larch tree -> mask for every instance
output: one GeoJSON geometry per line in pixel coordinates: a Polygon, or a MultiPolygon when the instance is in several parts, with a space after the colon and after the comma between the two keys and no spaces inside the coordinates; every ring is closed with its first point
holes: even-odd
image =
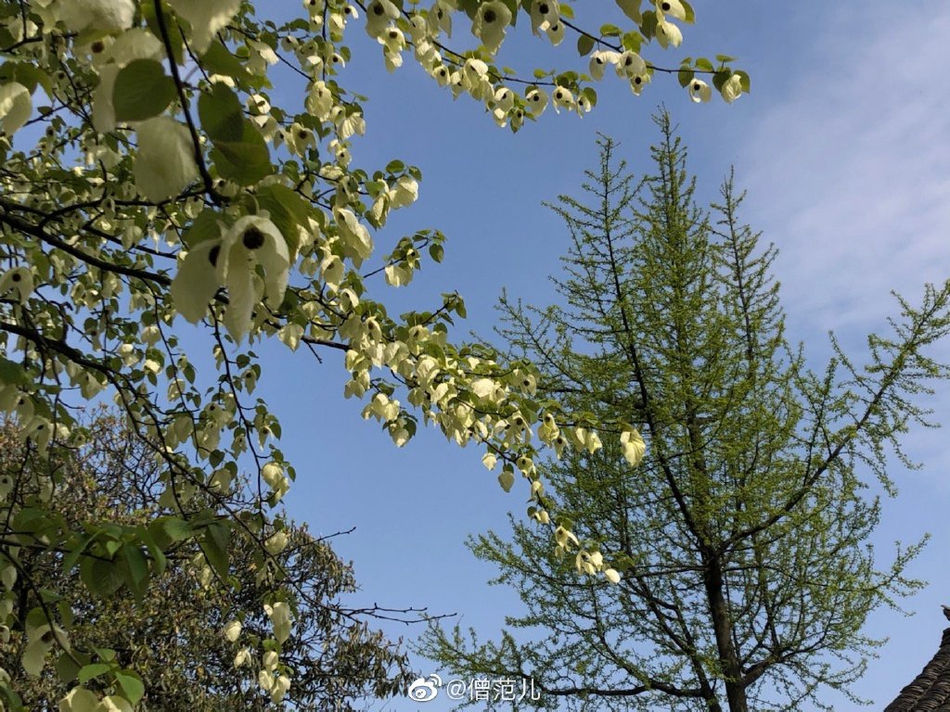
{"type": "MultiPolygon", "coordinates": [[[[81,446],[88,434],[78,414],[88,402],[114,401],[127,427],[159,462],[162,511],[145,524],[117,528],[107,521],[73,521],[53,516],[69,470],[37,467],[30,498],[4,500],[0,558],[4,660],[15,649],[29,675],[57,674],[69,688],[62,710],[132,709],[149,687],[132,665],[115,665],[106,638],[90,648],[70,635],[69,616],[41,599],[25,615],[13,602],[16,580],[28,578],[30,552],[56,552],[96,600],[127,592],[140,599],[162,582],[170,549],[195,546],[194,573],[209,589],[235,589],[231,563],[235,547],[243,546],[263,584],[258,603],[271,632],[254,639],[256,660],[268,652],[269,668],[253,679],[277,707],[300,674],[285,654],[305,593],[265,575],[289,538],[279,507],[297,473],[280,449],[280,421],[254,391],[264,369],[254,345],[269,339],[315,354],[337,352],[349,377],[344,396],[366,399],[364,417],[381,423],[398,447],[411,439],[420,420],[438,426],[451,441],[480,446],[510,489],[518,472],[535,482],[535,442],[596,451],[604,435],[632,437],[623,423],[583,421],[536,399],[533,366],[498,364],[489,350],[450,342],[447,327],[465,306],[454,292],[431,309],[391,318],[379,293],[407,284],[426,261],[441,260],[444,236],[434,229],[396,238],[383,230],[391,211],[411,205],[418,197],[420,171],[399,159],[379,168],[356,166],[349,150],[366,128],[359,97],[345,86],[353,28],[377,39],[386,69],[393,72],[409,56],[451,96],[469,95],[499,125],[517,131],[548,108],[584,114],[596,105],[594,85],[607,71],[640,95],[655,74],[674,76],[696,102],[710,101],[714,89],[729,103],[749,90],[749,78],[725,57],[689,59],[665,69],[648,59],[653,47],[677,48],[695,12],[686,0],[618,0],[576,18],[572,5],[552,0],[437,0],[425,6],[399,0],[305,0],[295,14],[283,4],[232,0],[11,0],[0,5],[0,412],[10,417],[29,453],[44,459],[81,446]],[[575,47],[584,60],[580,69],[536,70],[527,78],[497,65],[496,56],[521,19],[520,32],[575,47]],[[248,481],[245,500],[228,500],[232,483],[248,481]],[[182,339],[184,321],[200,326],[182,339]]],[[[542,517],[563,549],[572,546],[573,535],[550,499],[542,517]]],[[[0,671],[0,702],[9,709],[23,706],[10,671],[0,671]]]]}
{"type": "Polygon", "coordinates": [[[732,175],[722,184],[720,202],[701,209],[686,167],[687,154],[664,112],[657,119],[662,139],[652,148],[652,173],[635,182],[611,139],[602,139],[599,169],[587,172],[583,199],[563,195],[552,207],[563,220],[572,242],[555,283],[562,302],[547,308],[526,307],[502,298],[503,334],[519,358],[527,357],[540,367],[538,393],[561,400],[572,411],[628,421],[643,432],[648,453],[639,469],[631,471],[623,455],[624,440],[607,442],[597,453],[569,452],[536,466],[574,524],[579,551],[568,560],[527,524],[513,520],[512,541],[490,532],[469,542],[476,556],[499,566],[497,580],[516,589],[527,607],[498,641],[480,642],[478,632],[431,626],[420,649],[456,674],[533,680],[540,709],[605,710],[713,710],[798,709],[806,700],[822,708],[822,692],[833,688],[847,695],[877,643],[860,633],[868,614],[919,587],[904,571],[923,543],[901,547],[883,568],[868,541],[879,520],[879,500],[868,495],[866,476],[875,476],[889,493],[888,456],[910,465],[899,443],[911,425],[929,425],[919,399],[930,392],[928,380],[950,377],[950,368],[927,357],[927,348],[950,332],[950,283],[927,287],[918,307],[899,297],[901,316],[890,321],[891,334],[870,336],[864,365],[859,365],[833,340],[834,356],[820,374],[808,369],[802,349],[789,342],[772,267],[777,251],[741,221],[732,175]],[[568,567],[596,571],[603,557],[611,560],[622,578],[615,587],[594,576],[587,582],[564,578],[568,567]]]}

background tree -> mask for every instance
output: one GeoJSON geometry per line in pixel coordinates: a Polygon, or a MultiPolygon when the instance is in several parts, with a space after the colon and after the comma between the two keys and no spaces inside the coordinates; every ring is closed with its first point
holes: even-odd
{"type": "MultiPolygon", "coordinates": [[[[195,574],[231,586],[231,555],[244,545],[257,571],[271,567],[282,543],[272,511],[288,491],[296,472],[279,447],[280,421],[253,392],[263,372],[254,347],[274,337],[292,349],[337,351],[350,378],[344,395],[366,399],[365,417],[379,421],[398,447],[413,437],[420,416],[461,446],[473,441],[502,466],[502,485],[511,487],[517,470],[534,479],[531,431],[542,417],[530,365],[500,368],[489,351],[451,343],[446,336],[454,315],[464,316],[464,302],[452,292],[433,308],[392,317],[370,287],[406,285],[427,258],[439,262],[444,236],[430,229],[397,238],[382,232],[391,211],[414,203],[422,174],[399,159],[371,169],[353,164],[350,148],[366,127],[360,100],[344,83],[353,26],[376,39],[389,72],[411,55],[434,81],[455,96],[467,93],[500,125],[516,130],[552,108],[585,114],[597,101],[593,85],[608,69],[639,95],[655,73],[675,74],[697,102],[709,100],[714,86],[730,102],[749,89],[748,76],[731,68],[729,58],[687,60],[679,67],[661,69],[640,56],[653,44],[676,48],[695,13],[686,1],[619,0],[611,9],[625,26],[574,17],[571,5],[537,0],[438,0],[428,7],[397,1],[306,0],[293,17],[284,4],[215,0],[21,0],[0,3],[0,410],[16,420],[19,436],[40,459],[88,440],[78,409],[102,397],[118,403],[125,427],[160,460],[161,503],[175,513],[139,526],[74,528],[41,498],[7,508],[9,537],[0,546],[0,573],[9,578],[29,567],[20,557],[39,545],[79,566],[81,582],[94,597],[110,597],[125,589],[142,599],[164,572],[170,551],[196,545],[195,574]],[[558,46],[568,35],[584,59],[583,71],[538,69],[528,80],[496,66],[496,55],[520,16],[522,27],[558,46]],[[254,489],[244,501],[229,501],[212,483],[245,471],[254,489]],[[200,326],[182,339],[183,320],[200,326]]],[[[87,663],[71,651],[66,615],[40,603],[24,615],[8,595],[0,624],[26,634],[27,669],[42,672],[47,646],[57,650],[65,683],[102,671],[118,691],[108,703],[134,705],[143,691],[131,672],[96,654],[87,663]]],[[[275,582],[263,596],[273,632],[265,643],[281,656],[294,622],[291,604],[307,592],[275,582]]],[[[569,445],[594,450],[601,445],[597,431],[561,416],[569,445]]],[[[261,675],[257,683],[275,700],[288,688],[290,666],[277,675],[261,675]]],[[[89,708],[97,697],[78,684],[69,693],[73,709],[89,708]]],[[[43,492],[67,487],[62,469],[47,466],[43,492]]],[[[8,674],[0,674],[0,695],[17,704],[8,674]]],[[[551,528],[565,542],[567,526],[555,518],[551,528]]]]}
{"type": "Polygon", "coordinates": [[[616,156],[616,143],[603,138],[599,170],[586,173],[585,201],[562,195],[553,209],[562,217],[573,241],[556,284],[564,305],[529,309],[502,299],[506,339],[541,368],[538,392],[562,399],[574,411],[622,419],[643,428],[648,456],[633,473],[615,441],[595,453],[572,452],[539,467],[576,523],[577,561],[567,562],[527,525],[513,521],[513,542],[491,533],[470,543],[476,556],[499,565],[498,582],[516,587],[529,612],[508,621],[515,629],[540,630],[540,638],[527,643],[506,632],[497,644],[431,627],[421,649],[457,674],[531,678],[544,693],[538,707],[552,709],[565,700],[570,709],[799,709],[805,699],[820,707],[825,687],[847,692],[877,644],[860,634],[868,613],[918,587],[903,572],[921,545],[898,550],[891,565],[879,571],[868,541],[879,520],[878,500],[867,496],[863,473],[874,473],[889,493],[894,489],[884,466],[891,451],[907,464],[898,439],[912,424],[929,425],[913,397],[930,392],[927,379],[948,378],[948,367],[929,358],[925,349],[950,331],[950,284],[927,288],[919,308],[899,298],[902,318],[891,321],[892,335],[869,337],[868,364],[857,366],[833,340],[835,356],[820,375],[807,369],[803,352],[787,342],[777,284],[769,271],[777,251],[738,219],[740,202],[730,177],[721,187],[721,202],[708,211],[699,208],[685,154],[666,113],[657,118],[663,139],[652,150],[654,172],[637,184],[616,156]],[[624,576],[618,587],[571,581],[563,569],[599,562],[602,555],[624,576]]]}
{"type": "MultiPolygon", "coordinates": [[[[23,620],[36,605],[52,606],[69,618],[70,649],[80,658],[107,647],[114,653],[114,663],[134,678],[150,681],[140,709],[180,710],[264,709],[271,702],[262,689],[234,673],[236,659],[256,676],[262,671],[274,672],[267,644],[268,618],[261,604],[268,577],[304,593],[297,602],[297,624],[283,651],[281,663],[296,671],[286,701],[301,708],[352,710],[354,701],[367,696],[387,697],[406,688],[412,676],[405,655],[367,623],[375,615],[409,618],[413,611],[348,608],[342,599],[357,588],[351,566],[338,559],[327,541],[313,538],[305,528],[286,520],[281,531],[290,540],[265,572],[258,570],[247,542],[234,547],[229,565],[230,589],[196,575],[190,562],[202,552],[189,540],[167,553],[167,567],[154,586],[135,593],[125,589],[110,597],[93,597],[82,584],[79,570],[66,570],[63,554],[45,549],[39,541],[22,542],[21,566],[8,587],[15,605],[14,616],[23,620]],[[240,646],[234,641],[240,629],[250,645],[240,646]]],[[[151,454],[115,416],[101,411],[89,424],[90,440],[81,447],[42,459],[21,444],[14,427],[8,423],[0,431],[0,485],[4,489],[6,515],[15,503],[26,507],[44,498],[51,513],[69,527],[94,532],[105,523],[119,541],[130,528],[147,527],[157,519],[171,522],[172,510],[161,502],[160,469],[151,454]],[[50,464],[63,472],[64,486],[44,491],[50,464]]],[[[52,670],[32,677],[18,662],[28,643],[22,631],[6,630],[0,665],[11,673],[11,683],[29,709],[55,709],[69,687],[52,670]]],[[[83,680],[87,687],[106,693],[112,691],[104,674],[109,666],[101,665],[100,674],[83,680]]],[[[7,517],[3,540],[18,535],[7,517]]]]}

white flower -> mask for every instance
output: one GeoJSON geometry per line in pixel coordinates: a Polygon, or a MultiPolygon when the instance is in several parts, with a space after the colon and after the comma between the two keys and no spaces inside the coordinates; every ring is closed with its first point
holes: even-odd
{"type": "Polygon", "coordinates": [[[264,543],[265,550],[272,555],[277,555],[285,549],[288,543],[288,535],[283,531],[279,531],[267,538],[264,543]]]}
{"type": "Polygon", "coordinates": [[[639,465],[642,461],[646,451],[646,445],[639,431],[633,428],[624,430],[620,437],[621,446],[624,457],[630,465],[635,467],[639,465]]]}
{"type": "Polygon", "coordinates": [[[555,110],[559,112],[560,107],[561,108],[572,110],[576,107],[572,93],[566,88],[558,86],[555,89],[552,94],[555,110]]]}
{"type": "Polygon", "coordinates": [[[642,75],[646,72],[646,64],[640,55],[632,51],[626,51],[619,56],[616,62],[616,72],[618,76],[632,79],[637,76],[642,75]]]}
{"type": "Polygon", "coordinates": [[[431,8],[427,16],[427,22],[430,32],[436,35],[443,33],[450,37],[452,33],[452,15],[453,9],[447,0],[436,0],[435,4],[431,8]]]}
{"type": "Polygon", "coordinates": [[[511,12],[507,5],[499,0],[493,0],[479,6],[473,20],[472,33],[481,39],[486,48],[492,53],[496,52],[504,38],[506,29],[512,18],[511,12]]]}
{"type": "Polygon", "coordinates": [[[582,550],[577,553],[575,560],[575,565],[579,572],[593,575],[602,569],[603,565],[603,556],[599,551],[592,553],[582,550]]]}
{"type": "Polygon", "coordinates": [[[573,533],[562,526],[558,526],[555,531],[555,540],[558,547],[563,550],[568,549],[570,544],[579,545],[579,542],[577,538],[573,533]]]}
{"type": "Polygon", "coordinates": [[[721,97],[728,103],[731,103],[737,99],[743,93],[741,78],[739,74],[733,74],[723,85],[720,90],[721,97]]]}
{"type": "Polygon", "coordinates": [[[240,9],[241,0],[167,0],[177,15],[188,22],[191,27],[190,44],[198,55],[203,55],[210,45],[216,33],[225,28],[240,9]]]}
{"type": "Polygon", "coordinates": [[[525,100],[528,112],[535,117],[540,116],[544,111],[548,103],[548,97],[545,91],[539,88],[535,88],[530,90],[526,93],[525,100]]]}
{"type": "Polygon", "coordinates": [[[0,87],[0,126],[5,134],[12,135],[26,123],[32,111],[32,100],[29,90],[24,86],[16,82],[10,82],[0,87]]]}
{"type": "Polygon", "coordinates": [[[608,581],[613,584],[617,584],[621,581],[621,576],[619,572],[612,568],[608,568],[603,572],[608,581]]]}
{"type": "Polygon", "coordinates": [[[220,254],[221,246],[219,240],[207,240],[198,244],[194,249],[190,250],[180,266],[177,274],[171,285],[171,296],[177,311],[191,323],[197,323],[207,314],[208,302],[214,297],[220,286],[217,275],[216,264],[220,254]]]}
{"type": "Polygon", "coordinates": [[[698,103],[703,102],[703,103],[711,101],[711,87],[704,81],[697,79],[692,79],[688,86],[690,97],[692,101],[698,103]]]}
{"type": "Polygon", "coordinates": [[[254,307],[265,297],[272,306],[280,305],[287,286],[290,261],[287,243],[277,228],[269,219],[259,216],[245,216],[238,220],[221,240],[206,240],[191,250],[185,258],[171,286],[172,298],[177,310],[194,324],[207,314],[207,304],[221,286],[227,286],[229,300],[224,322],[232,336],[239,341],[249,328],[254,307]],[[257,265],[264,270],[263,282],[257,274],[257,265]]]}
{"type": "Polygon", "coordinates": [[[273,687],[270,692],[270,696],[273,703],[277,704],[286,694],[289,690],[291,685],[291,679],[286,675],[282,675],[276,679],[273,687]]]}
{"type": "Polygon", "coordinates": [[[656,31],[656,37],[659,43],[664,49],[670,46],[677,47],[682,43],[682,34],[678,26],[665,20],[658,15],[656,31]]]}
{"type": "Polygon", "coordinates": [[[535,0],[532,4],[530,11],[533,34],[538,35],[542,32],[546,32],[554,25],[558,24],[560,20],[559,7],[557,0],[535,0]]]}
{"type": "Polygon", "coordinates": [[[99,705],[99,701],[96,695],[92,691],[79,687],[74,687],[59,703],[58,708],[60,712],[97,712],[99,705]]]}
{"type": "Polygon", "coordinates": [[[240,667],[249,662],[250,658],[250,650],[247,648],[241,648],[235,656],[233,663],[234,667],[240,667]]]}
{"type": "Polygon", "coordinates": [[[592,52],[589,65],[589,70],[592,78],[596,80],[602,79],[607,64],[612,64],[616,66],[620,62],[621,54],[615,51],[607,50],[592,52]]]}
{"type": "Polygon", "coordinates": [[[563,23],[559,21],[555,23],[552,23],[545,31],[546,34],[550,42],[555,46],[559,45],[563,41],[565,34],[565,27],[563,23]]]}
{"type": "Polygon", "coordinates": [[[401,176],[396,182],[395,186],[387,191],[390,202],[391,208],[396,209],[408,206],[417,200],[418,196],[418,182],[410,176],[401,176]]]}
{"type": "Polygon", "coordinates": [[[367,19],[366,30],[369,35],[374,38],[381,38],[392,22],[396,20],[399,16],[399,9],[389,0],[374,0],[367,7],[367,19]]]}
{"type": "Polygon", "coordinates": [[[359,267],[363,260],[369,257],[372,252],[373,246],[372,239],[366,227],[361,224],[356,216],[351,210],[344,208],[333,208],[333,214],[339,229],[343,244],[345,256],[351,259],[355,266],[359,267]]]}
{"type": "Polygon", "coordinates": [[[668,15],[682,21],[686,21],[686,13],[685,8],[679,0],[656,0],[655,4],[657,9],[657,14],[658,18],[668,15]]]}
{"type": "Polygon", "coordinates": [[[159,202],[179,194],[198,174],[193,142],[187,127],[168,116],[158,116],[142,122],[137,126],[138,148],[133,169],[136,187],[150,202],[159,202]]]}
{"type": "Polygon", "coordinates": [[[283,299],[287,284],[290,261],[287,244],[279,230],[269,219],[258,216],[246,216],[237,220],[222,240],[220,253],[216,267],[218,283],[227,287],[229,302],[224,322],[232,336],[239,341],[250,326],[251,319],[254,308],[264,296],[273,307],[279,306],[283,299]],[[264,272],[263,285],[256,272],[256,266],[262,267],[264,272]]]}
{"type": "Polygon", "coordinates": [[[264,607],[265,612],[270,619],[273,627],[274,635],[278,642],[282,644],[289,638],[291,629],[291,611],[289,605],[284,602],[278,602],[271,605],[267,603],[264,607]]]}
{"type": "Polygon", "coordinates": [[[113,32],[129,29],[132,25],[136,8],[134,0],[67,0],[58,4],[59,18],[71,32],[80,32],[86,29],[98,30],[113,32]]]}
{"type": "Polygon", "coordinates": [[[644,86],[649,83],[651,79],[651,74],[644,72],[646,73],[638,74],[630,78],[630,86],[631,90],[635,95],[639,96],[644,86]]]}
{"type": "Polygon", "coordinates": [[[243,626],[239,620],[233,620],[224,626],[222,633],[227,640],[234,643],[240,635],[243,626]]]}
{"type": "Polygon", "coordinates": [[[124,698],[117,695],[110,695],[103,698],[94,712],[133,712],[132,704],[124,698]]]}
{"type": "Polygon", "coordinates": [[[384,57],[388,71],[392,71],[402,65],[402,57],[401,52],[405,49],[406,43],[403,33],[397,27],[390,27],[376,40],[384,46],[384,57]]]}
{"type": "Polygon", "coordinates": [[[31,270],[25,266],[18,266],[4,272],[0,279],[0,297],[11,296],[21,304],[24,304],[32,293],[34,288],[34,284],[31,270]]]}
{"type": "Polygon", "coordinates": [[[27,633],[28,643],[22,657],[22,665],[27,674],[36,677],[40,675],[44,666],[46,655],[58,641],[67,651],[69,647],[65,632],[56,624],[45,623],[31,629],[28,625],[27,633]]]}

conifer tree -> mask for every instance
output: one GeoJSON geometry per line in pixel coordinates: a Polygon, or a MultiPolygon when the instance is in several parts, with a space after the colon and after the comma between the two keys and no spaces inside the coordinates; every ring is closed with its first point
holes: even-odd
{"type": "Polygon", "coordinates": [[[656,118],[663,137],[652,150],[653,174],[635,183],[610,138],[600,140],[600,168],[587,173],[583,200],[562,195],[553,207],[573,238],[561,276],[554,279],[562,304],[540,309],[501,299],[512,358],[526,356],[540,365],[539,396],[557,398],[574,412],[622,420],[640,428],[647,445],[641,467],[632,470],[620,443],[607,441],[597,453],[564,453],[560,459],[536,465],[576,522],[576,559],[568,561],[529,523],[513,521],[511,542],[492,532],[469,543],[476,556],[499,565],[497,582],[516,587],[527,608],[497,643],[431,626],[422,650],[459,675],[529,678],[541,695],[537,708],[584,710],[703,710],[798,709],[805,699],[821,707],[821,693],[833,688],[847,695],[877,643],[860,633],[869,612],[918,588],[904,573],[922,543],[899,549],[885,567],[867,543],[879,520],[879,501],[866,493],[868,474],[894,492],[884,463],[891,452],[907,463],[898,438],[913,424],[930,425],[917,397],[929,392],[928,379],[948,377],[948,368],[926,356],[926,348],[950,329],[950,284],[927,288],[919,308],[899,298],[902,318],[891,320],[892,334],[869,337],[865,366],[856,364],[834,340],[834,356],[821,374],[808,369],[802,349],[789,342],[772,267],[777,251],[738,218],[742,200],[730,176],[721,186],[721,200],[704,211],[686,167],[687,153],[665,113],[656,118]],[[610,565],[622,578],[617,586],[564,574],[591,565],[610,565]]]}

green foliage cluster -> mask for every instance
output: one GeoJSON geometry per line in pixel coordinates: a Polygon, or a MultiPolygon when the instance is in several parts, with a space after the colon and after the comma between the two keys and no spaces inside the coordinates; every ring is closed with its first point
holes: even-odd
{"type": "Polygon", "coordinates": [[[617,587],[563,576],[570,565],[526,524],[512,520],[514,540],[490,532],[470,542],[475,555],[499,566],[498,582],[517,589],[528,613],[507,619],[513,629],[495,643],[433,625],[421,649],[460,676],[492,675],[528,679],[543,693],[538,709],[617,710],[670,708],[696,710],[798,709],[806,701],[822,709],[825,690],[848,692],[878,644],[860,633],[869,612],[895,602],[922,585],[904,573],[924,542],[898,549],[887,567],[868,544],[881,515],[879,501],[868,493],[868,475],[893,492],[887,462],[910,464],[900,442],[911,425],[929,426],[922,402],[935,379],[946,381],[950,368],[928,356],[928,348],[950,332],[950,283],[926,287],[919,306],[898,297],[901,316],[890,321],[891,333],[870,336],[863,366],[833,342],[834,356],[819,374],[808,368],[803,350],[788,341],[773,265],[777,250],[739,220],[741,201],[731,176],[722,184],[720,202],[701,208],[686,163],[687,153],[665,113],[656,118],[662,137],[652,149],[652,170],[637,181],[617,157],[617,144],[603,138],[598,169],[587,172],[581,199],[563,195],[552,208],[563,220],[572,242],[555,283],[563,301],[544,309],[501,300],[512,356],[531,359],[541,370],[537,390],[595,418],[620,418],[640,428],[648,447],[641,467],[631,472],[615,441],[594,453],[577,452],[537,465],[544,481],[553,486],[583,550],[596,548],[624,576],[617,587]]]}
{"type": "Polygon", "coordinates": [[[100,412],[87,423],[89,440],[83,446],[41,458],[22,444],[12,423],[0,427],[0,483],[5,493],[6,537],[20,537],[19,568],[4,583],[14,603],[16,620],[55,614],[68,632],[70,652],[59,655],[54,669],[32,676],[18,662],[29,642],[23,631],[5,629],[0,664],[11,675],[9,682],[28,709],[54,709],[67,693],[72,679],[105,695],[117,691],[144,710],[182,710],[265,709],[270,701],[260,688],[234,672],[236,656],[245,658],[241,666],[255,672],[262,669],[270,623],[259,601],[274,583],[291,586],[303,594],[297,601],[298,625],[283,654],[287,664],[300,671],[288,695],[289,702],[305,708],[350,710],[364,696],[385,697],[405,690],[411,678],[406,656],[366,623],[377,610],[348,608],[342,600],[357,589],[351,568],[334,554],[328,541],[316,539],[303,527],[287,521],[288,544],[272,564],[268,584],[257,573],[253,552],[243,540],[231,548],[224,575],[235,584],[228,590],[196,577],[191,562],[203,554],[202,540],[189,535],[194,524],[169,515],[170,507],[161,503],[160,469],[149,453],[115,415],[100,412]],[[23,511],[43,500],[62,532],[88,532],[79,548],[66,539],[42,541],[53,529],[46,525],[39,536],[29,536],[9,514],[15,505],[23,511]],[[161,554],[161,571],[142,564],[148,554],[133,543],[152,535],[161,554]],[[231,621],[239,621],[247,642],[238,645],[222,633],[231,621]],[[44,493],[50,466],[63,473],[62,484],[44,493]]]}

